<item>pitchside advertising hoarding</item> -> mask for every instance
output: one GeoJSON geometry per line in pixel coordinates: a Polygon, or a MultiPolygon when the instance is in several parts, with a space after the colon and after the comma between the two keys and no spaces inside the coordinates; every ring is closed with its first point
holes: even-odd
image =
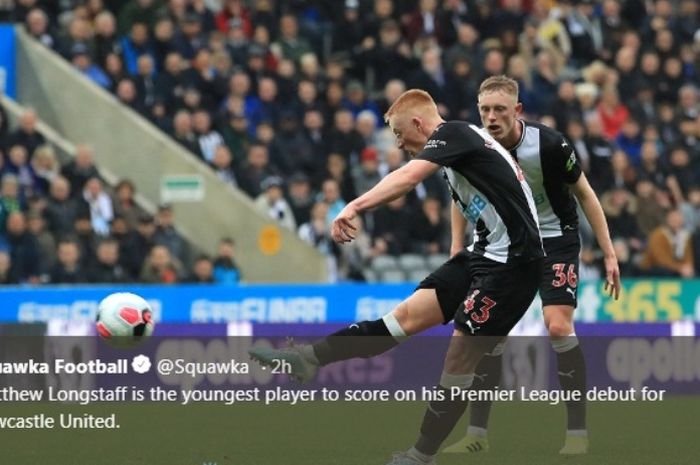
{"type": "MultiPolygon", "coordinates": [[[[157,321],[172,323],[221,323],[240,322],[263,323],[341,323],[380,318],[415,290],[414,284],[338,284],[334,285],[255,285],[225,286],[211,285],[95,287],[3,287],[0,291],[0,321],[29,323],[53,320],[94,321],[99,301],[110,293],[128,291],[141,295],[152,304],[157,321]]],[[[606,295],[601,282],[582,282],[579,288],[579,304],[575,316],[579,322],[665,322],[700,321],[700,280],[626,280],[619,300],[615,301],[606,295]]],[[[536,297],[520,327],[541,328],[541,301],[536,297]]]]}
{"type": "Polygon", "coordinates": [[[15,80],[16,60],[16,41],[14,27],[6,24],[0,24],[0,93],[8,96],[14,99],[16,96],[16,84],[15,80]]]}

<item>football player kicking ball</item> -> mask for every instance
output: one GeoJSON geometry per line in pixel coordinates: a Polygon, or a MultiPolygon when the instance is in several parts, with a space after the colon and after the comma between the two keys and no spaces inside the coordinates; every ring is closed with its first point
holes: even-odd
{"type": "MultiPolygon", "coordinates": [[[[483,126],[519,163],[532,190],[537,207],[540,231],[546,254],[543,274],[539,289],[543,307],[544,322],[557,357],[559,382],[564,390],[584,392],[586,388],[586,373],[584,357],[574,332],[573,313],[577,303],[576,298],[580,247],[575,196],[592,227],[604,255],[606,274],[606,287],[615,298],[619,298],[620,282],[618,263],[609,234],[606,220],[598,199],[581,170],[573,149],[559,132],[539,124],[524,121],[518,118],[523,106],[518,101],[518,83],[506,76],[495,76],[484,80],[479,89],[478,106],[483,126]]],[[[446,448],[443,452],[452,453],[488,451],[489,447],[487,436],[487,424],[492,402],[485,401],[472,403],[467,434],[460,442],[446,448]]],[[[588,451],[585,394],[580,401],[567,402],[567,432],[562,454],[582,454],[588,451]]],[[[488,390],[495,388],[500,383],[502,345],[498,347],[483,359],[476,371],[477,375],[473,388],[488,390]]],[[[461,250],[466,224],[453,216],[451,251],[461,250]]]]}
{"type": "Polygon", "coordinates": [[[284,353],[258,348],[251,349],[250,354],[264,363],[273,363],[275,359],[285,358],[296,368],[298,377],[307,378],[315,371],[312,367],[355,356],[370,356],[396,345],[398,339],[454,317],[455,324],[438,390],[445,394],[429,404],[424,417],[418,442],[407,452],[395,455],[391,463],[395,465],[433,464],[435,454],[466,408],[467,400],[463,398],[454,399],[449,393],[470,387],[474,378],[474,371],[481,358],[506,336],[530,305],[541,279],[544,252],[539,234],[536,209],[531,191],[514,159],[486,131],[463,122],[443,122],[432,98],[423,90],[410,90],[401,95],[384,115],[397,139],[397,145],[415,158],[383,179],[371,190],[348,204],[338,215],[332,224],[331,233],[335,242],[344,243],[354,239],[354,218],[363,211],[380,206],[408,192],[424,179],[442,167],[457,210],[475,225],[475,241],[468,249],[460,252],[424,280],[416,291],[390,314],[381,320],[354,324],[314,345],[297,348],[284,353]],[[340,336],[353,335],[394,336],[378,338],[383,343],[345,344],[340,336]]]}

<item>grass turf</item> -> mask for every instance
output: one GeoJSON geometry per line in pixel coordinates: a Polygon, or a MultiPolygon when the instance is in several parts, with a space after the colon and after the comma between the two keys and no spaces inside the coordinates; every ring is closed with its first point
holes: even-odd
{"type": "MultiPolygon", "coordinates": [[[[3,430],[0,434],[0,462],[15,465],[295,465],[384,465],[389,461],[392,451],[404,450],[414,442],[425,406],[423,402],[400,403],[316,403],[285,405],[239,404],[231,406],[204,404],[185,406],[161,403],[98,404],[85,407],[42,403],[3,405],[0,416],[30,415],[43,413],[56,417],[61,413],[107,415],[115,412],[121,428],[112,430],[3,430]]],[[[565,464],[570,465],[696,465],[700,463],[697,418],[700,408],[700,399],[689,397],[674,397],[661,402],[589,403],[590,454],[566,458],[557,453],[564,441],[565,407],[540,403],[504,402],[494,406],[490,426],[491,452],[466,456],[440,455],[438,464],[525,465],[565,464]]],[[[445,445],[450,444],[460,438],[467,422],[464,417],[445,445]]]]}

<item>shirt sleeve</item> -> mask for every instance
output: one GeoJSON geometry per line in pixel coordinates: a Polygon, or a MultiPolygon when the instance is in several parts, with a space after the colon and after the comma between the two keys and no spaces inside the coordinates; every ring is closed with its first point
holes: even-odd
{"type": "Polygon", "coordinates": [[[567,184],[575,184],[581,176],[582,172],[579,159],[572,145],[562,136],[558,140],[557,146],[553,147],[552,150],[553,160],[557,169],[556,171],[561,174],[564,180],[567,184]]]}
{"type": "Polygon", "coordinates": [[[416,157],[416,159],[426,160],[440,165],[444,167],[452,167],[459,162],[464,161],[464,156],[469,150],[469,139],[468,135],[463,133],[457,125],[453,123],[445,123],[435,130],[421,152],[416,157]]]}

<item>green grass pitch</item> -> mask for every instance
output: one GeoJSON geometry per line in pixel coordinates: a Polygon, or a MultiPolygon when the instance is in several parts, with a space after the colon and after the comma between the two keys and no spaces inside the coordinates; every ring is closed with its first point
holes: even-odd
{"type": "MultiPolygon", "coordinates": [[[[185,407],[163,403],[98,404],[87,407],[39,403],[2,405],[0,416],[89,412],[99,416],[115,412],[121,428],[114,430],[0,430],[0,463],[11,465],[385,465],[394,451],[404,450],[414,442],[426,403],[308,403],[296,406],[251,404],[224,405],[202,404],[185,407]]],[[[700,442],[698,422],[700,399],[689,397],[673,397],[661,402],[589,403],[590,453],[585,456],[563,457],[557,453],[563,442],[565,417],[564,407],[539,403],[505,402],[494,405],[490,427],[490,453],[465,456],[442,455],[437,458],[440,465],[545,465],[549,464],[582,465],[700,465],[700,442]]],[[[459,438],[466,427],[464,417],[445,445],[459,438]]]]}

